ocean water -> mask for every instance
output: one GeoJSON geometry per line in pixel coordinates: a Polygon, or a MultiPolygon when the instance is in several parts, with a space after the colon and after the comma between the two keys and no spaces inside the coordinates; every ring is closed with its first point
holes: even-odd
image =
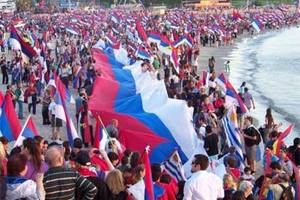
{"type": "Polygon", "coordinates": [[[227,59],[231,59],[231,71],[228,78],[237,90],[242,82],[246,81],[250,92],[254,97],[256,104],[256,110],[250,111],[249,115],[255,117],[258,121],[257,127],[263,125],[266,108],[271,107],[276,124],[282,122],[283,124],[280,130],[282,131],[294,122],[295,127],[292,133],[284,140],[288,144],[293,144],[293,137],[300,137],[300,39],[300,28],[294,27],[291,28],[269,32],[252,37],[243,39],[240,43],[238,43],[227,59]]]}

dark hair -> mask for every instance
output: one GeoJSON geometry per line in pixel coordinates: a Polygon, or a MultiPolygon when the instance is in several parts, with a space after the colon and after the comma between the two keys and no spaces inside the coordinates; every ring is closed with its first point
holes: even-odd
{"type": "Polygon", "coordinates": [[[25,149],[26,148],[31,156],[31,160],[33,164],[35,169],[38,170],[40,169],[42,165],[41,152],[41,151],[37,146],[33,138],[27,138],[23,141],[23,145],[25,149]]]}
{"type": "Polygon", "coordinates": [[[126,149],[124,152],[124,156],[129,157],[130,157],[130,156],[132,152],[130,149],[126,149]]]}
{"type": "Polygon", "coordinates": [[[152,180],[154,181],[158,181],[161,176],[161,167],[159,163],[155,163],[151,165],[152,180]]]}
{"type": "Polygon", "coordinates": [[[234,168],[236,164],[236,159],[233,157],[228,157],[226,160],[227,163],[230,168],[234,168]]]}
{"type": "Polygon", "coordinates": [[[250,171],[251,171],[253,170],[249,167],[247,165],[244,169],[244,173],[246,173],[250,171]]]}
{"type": "Polygon", "coordinates": [[[9,143],[9,141],[7,137],[3,136],[0,137],[0,143],[1,141],[3,145],[5,145],[9,143]]]}
{"type": "Polygon", "coordinates": [[[107,155],[109,159],[111,162],[117,160],[118,158],[118,154],[117,154],[114,152],[109,152],[107,155]]]}
{"type": "Polygon", "coordinates": [[[235,192],[232,197],[232,200],[246,200],[246,199],[245,195],[243,191],[238,190],[238,191],[235,192]]]}
{"type": "Polygon", "coordinates": [[[209,160],[207,156],[202,154],[197,154],[194,156],[195,160],[194,161],[197,166],[199,164],[201,168],[201,170],[206,170],[208,168],[209,164],[209,160]]]}
{"type": "Polygon", "coordinates": [[[245,119],[249,120],[251,123],[252,125],[253,121],[253,118],[251,116],[247,116],[245,119]]]}
{"type": "Polygon", "coordinates": [[[127,156],[123,156],[121,160],[121,164],[124,165],[130,164],[129,163],[129,158],[127,156]]]}
{"type": "Polygon", "coordinates": [[[280,163],[275,161],[273,162],[271,162],[270,167],[271,169],[276,170],[274,169],[282,170],[282,167],[280,163]]]}
{"type": "Polygon", "coordinates": [[[171,176],[168,174],[162,174],[160,178],[160,182],[163,183],[170,184],[171,180],[171,176]]]}
{"type": "Polygon", "coordinates": [[[68,161],[69,160],[71,155],[71,151],[69,141],[64,141],[63,144],[62,144],[65,150],[64,153],[64,157],[65,161],[68,161]]]}
{"type": "Polygon", "coordinates": [[[133,152],[133,153],[130,159],[130,164],[133,169],[138,166],[139,162],[140,162],[140,158],[141,156],[139,152],[133,152]]]}
{"type": "Polygon", "coordinates": [[[20,173],[25,169],[27,161],[27,159],[26,155],[22,154],[14,154],[14,155],[9,157],[7,164],[8,175],[15,176],[20,176],[20,173]]]}
{"type": "Polygon", "coordinates": [[[11,150],[10,155],[10,156],[14,156],[13,155],[21,153],[21,147],[17,146],[18,147],[15,147],[11,150]]]}
{"type": "Polygon", "coordinates": [[[79,138],[75,138],[73,142],[73,148],[76,148],[81,149],[83,145],[83,143],[81,139],[79,138]]]}
{"type": "Polygon", "coordinates": [[[36,144],[39,145],[40,145],[40,144],[44,138],[42,136],[38,135],[35,135],[37,136],[33,136],[35,137],[33,138],[36,144]]]}

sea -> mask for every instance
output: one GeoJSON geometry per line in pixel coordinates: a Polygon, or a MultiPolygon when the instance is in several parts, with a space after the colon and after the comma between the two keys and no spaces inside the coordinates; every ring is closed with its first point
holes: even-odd
{"type": "Polygon", "coordinates": [[[245,39],[236,44],[233,50],[226,59],[229,59],[231,62],[230,66],[231,70],[228,76],[231,83],[238,89],[243,81],[246,81],[246,85],[256,101],[256,109],[251,111],[247,114],[257,119],[256,126],[258,128],[264,124],[266,109],[270,107],[276,123],[282,123],[280,131],[285,130],[290,124],[294,123],[295,127],[290,135],[284,140],[287,145],[293,144],[294,137],[300,137],[300,39],[300,27],[289,28],[262,33],[256,35],[245,39]]]}

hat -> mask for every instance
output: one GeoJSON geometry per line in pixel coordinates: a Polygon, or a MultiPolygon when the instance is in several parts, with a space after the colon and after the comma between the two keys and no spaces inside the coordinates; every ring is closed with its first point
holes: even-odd
{"type": "Polygon", "coordinates": [[[80,165],[87,166],[91,165],[91,162],[90,157],[87,151],[83,151],[83,149],[81,152],[80,150],[75,158],[75,162],[79,163],[80,165]]]}

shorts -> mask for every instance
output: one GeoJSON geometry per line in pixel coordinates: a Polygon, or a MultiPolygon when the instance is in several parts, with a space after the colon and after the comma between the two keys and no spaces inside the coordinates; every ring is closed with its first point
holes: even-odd
{"type": "Polygon", "coordinates": [[[256,156],[257,146],[255,145],[248,147],[247,146],[245,147],[246,155],[247,159],[250,161],[254,161],[256,160],[256,156]]]}

